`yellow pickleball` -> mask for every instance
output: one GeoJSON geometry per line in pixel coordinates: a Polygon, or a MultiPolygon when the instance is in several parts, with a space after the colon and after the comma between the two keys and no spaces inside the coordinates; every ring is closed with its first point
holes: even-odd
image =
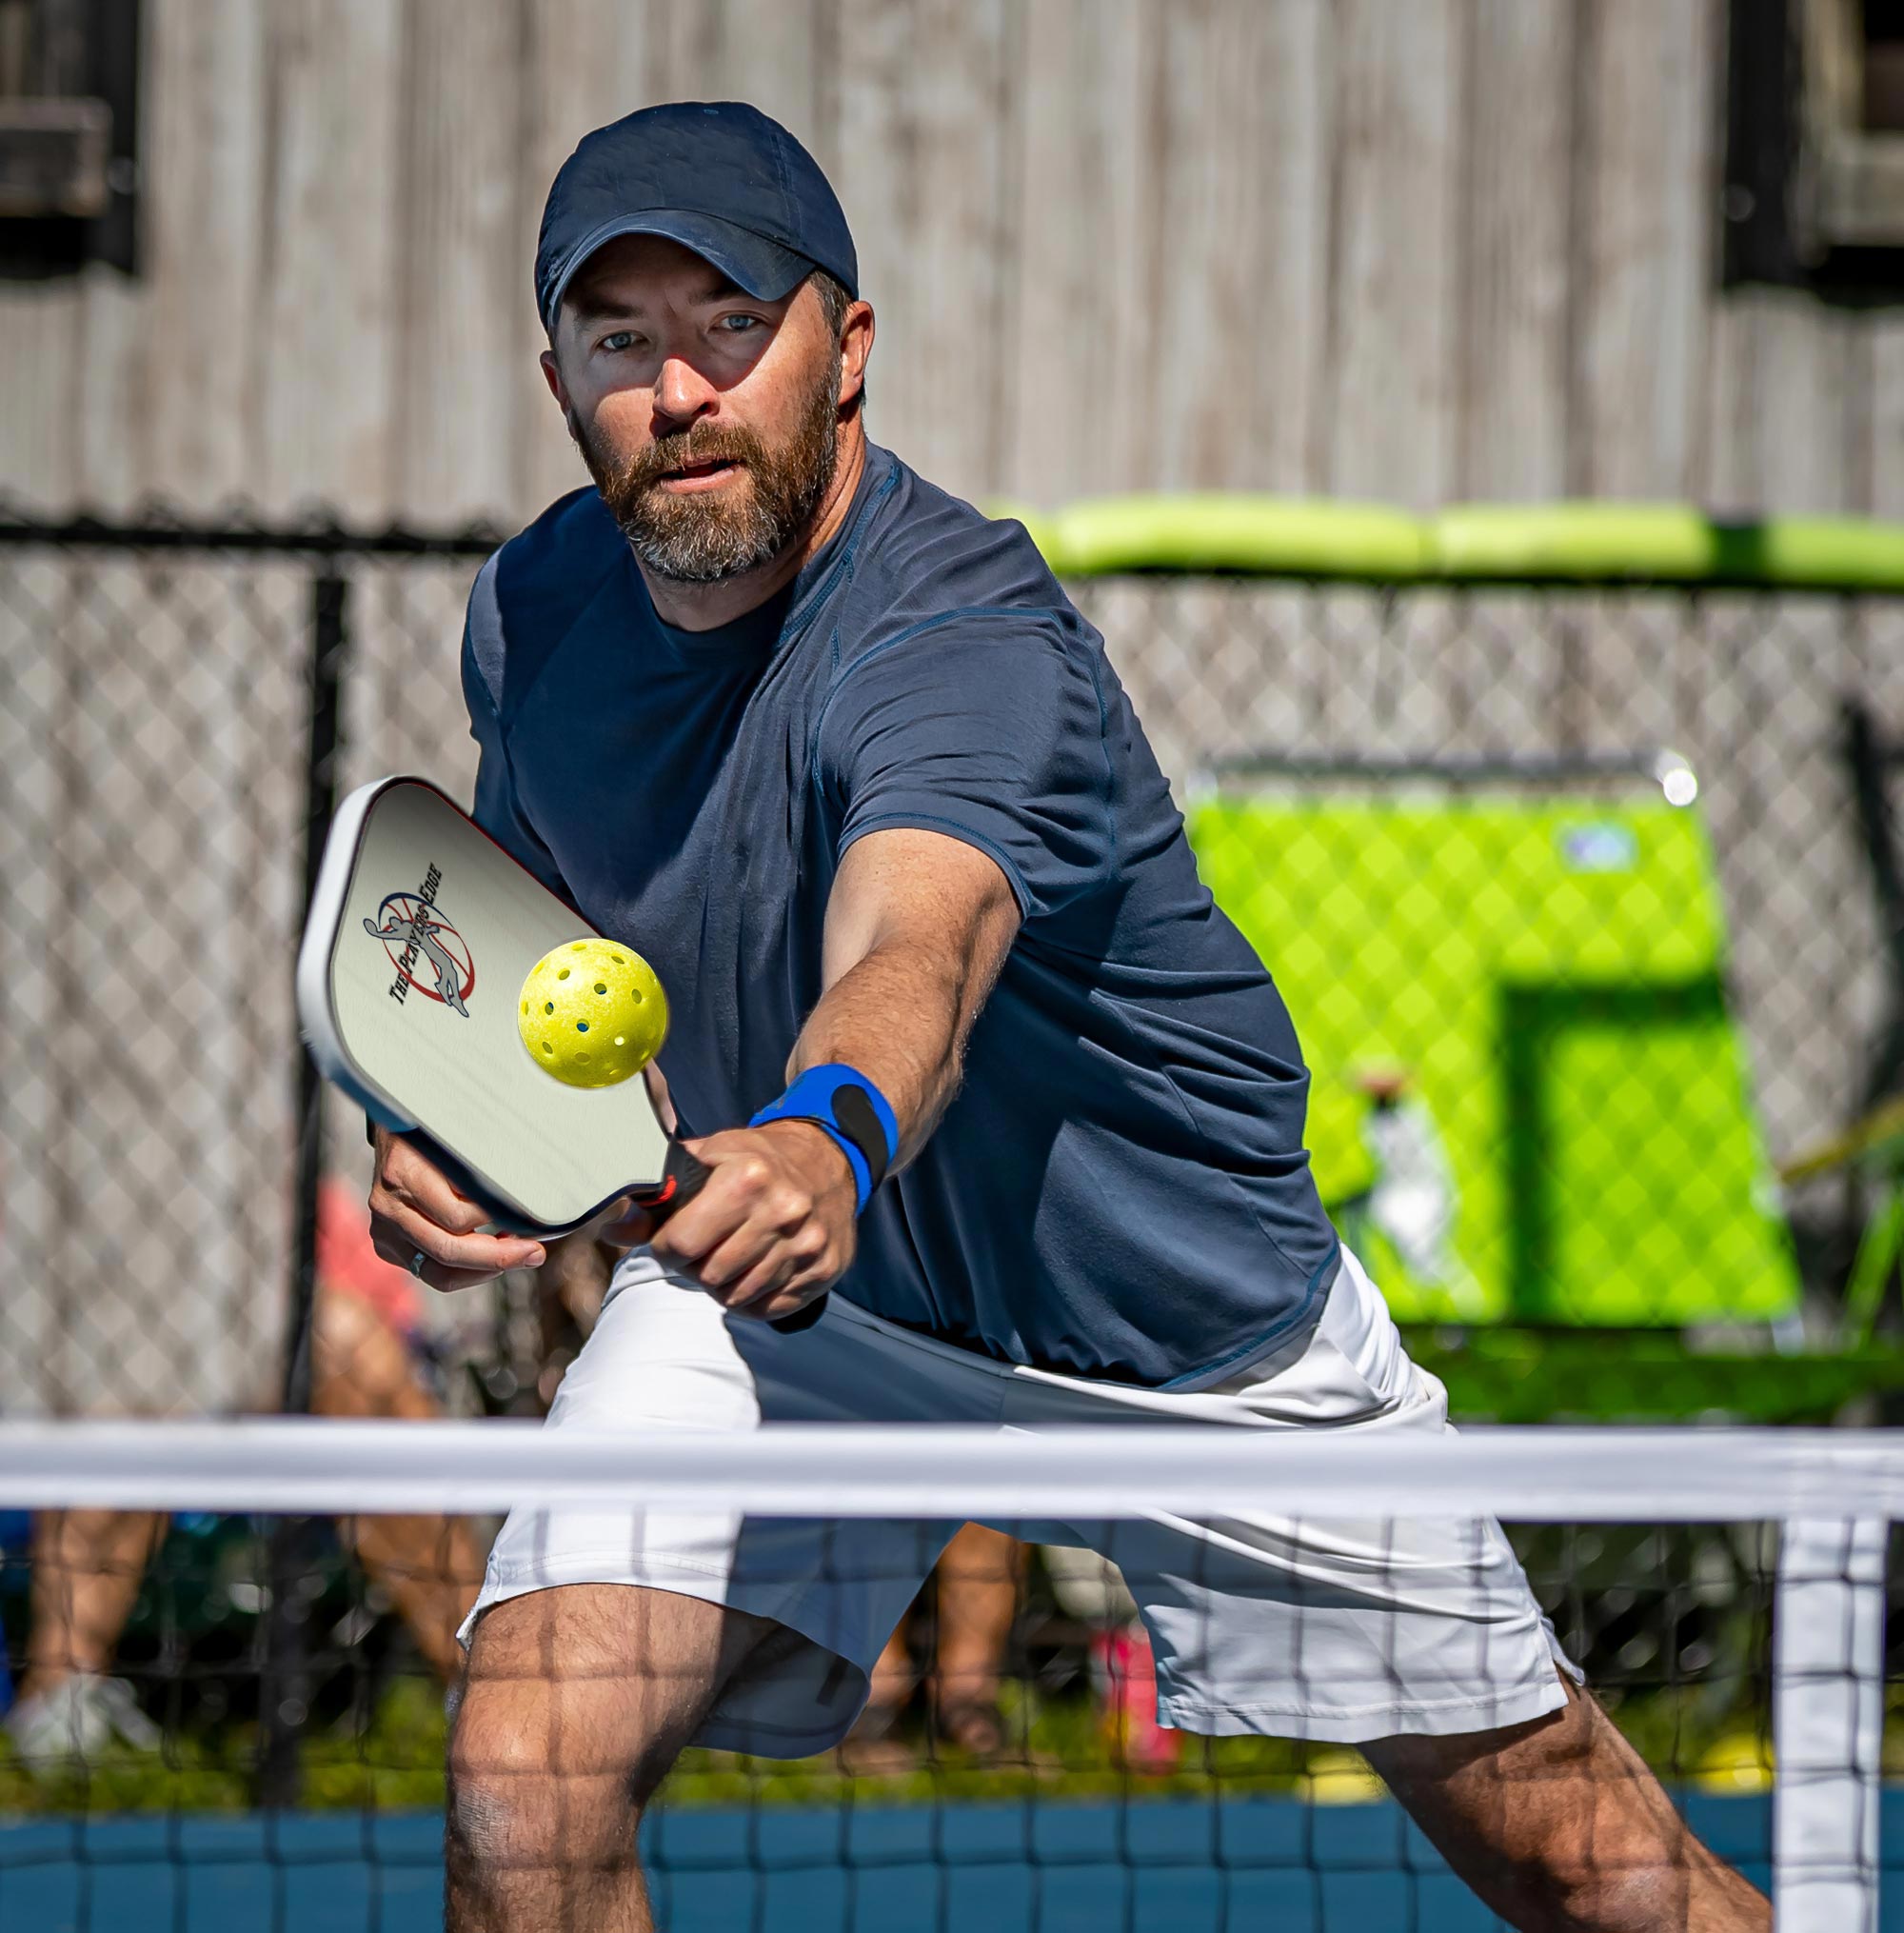
{"type": "Polygon", "coordinates": [[[667,1029],[668,1005],[657,975],[645,960],[626,947],[604,938],[567,942],[545,954],[527,974],[519,998],[519,1033],[530,1056],[546,1072],[569,1086],[589,1088],[612,1086],[639,1072],[659,1049],[667,1029]]]}

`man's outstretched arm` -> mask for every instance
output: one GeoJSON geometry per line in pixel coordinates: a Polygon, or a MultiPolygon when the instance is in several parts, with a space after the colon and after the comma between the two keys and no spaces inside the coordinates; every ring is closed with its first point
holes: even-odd
{"type": "MultiPolygon", "coordinates": [[[[803,1029],[787,1066],[789,1082],[807,1068],[842,1063],[866,1077],[890,1103],[899,1127],[895,1169],[917,1155],[958,1088],[964,1044],[1020,927],[1020,906],[1001,867],[978,848],[946,835],[907,827],[869,832],[846,850],[829,900],[824,927],[822,997],[803,1029]]],[[[723,1132],[687,1145],[714,1172],[703,1192],[667,1221],[652,1239],[656,1254],[692,1273],[724,1306],[770,1320],[790,1314],[817,1296],[846,1268],[854,1254],[856,1187],[848,1158],[829,1135],[807,1120],[786,1120],[723,1132]]]]}

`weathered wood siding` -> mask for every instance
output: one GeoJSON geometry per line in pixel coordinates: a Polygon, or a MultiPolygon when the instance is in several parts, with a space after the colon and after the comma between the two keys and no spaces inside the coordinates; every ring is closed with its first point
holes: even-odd
{"type": "Polygon", "coordinates": [[[881,333],[872,375],[874,432],[953,489],[1041,502],[1127,488],[1227,487],[1434,502],[1584,494],[1696,499],[1722,507],[1904,513],[1904,323],[1785,294],[1719,292],[1716,205],[1725,58],[1723,0],[151,0],[148,28],[147,273],[0,289],[0,487],[42,505],[119,508],[157,495],[203,512],[238,498],[276,514],[322,501],[355,518],[525,517],[578,476],[538,373],[529,264],[543,192],[578,135],[613,115],[664,97],[742,95],[785,119],[829,168],[854,224],[881,333]]]}
{"type": "MultiPolygon", "coordinates": [[[[524,519],[581,475],[537,370],[530,256],[546,182],[582,131],[645,102],[687,95],[750,97],[807,138],[841,188],[881,323],[870,417],[876,435],[955,490],[1051,504],[1093,491],[1197,486],[1436,502],[1589,494],[1904,516],[1904,321],[1716,288],[1716,209],[1724,0],[149,0],[148,272],[0,288],[0,489],[47,508],[331,508],[356,523],[524,519]]],[[[289,961],[295,935],[307,579],[302,565],[31,550],[0,560],[0,962],[10,1080],[0,1084],[0,1409],[222,1408],[268,1393],[280,1346],[290,1226],[289,961]]],[[[1869,895],[1835,747],[1836,694],[1856,688],[1904,725],[1904,614],[1891,601],[1414,593],[1129,579],[1080,588],[1174,778],[1225,752],[1293,746],[1314,753],[1683,748],[1698,767],[1735,938],[1734,978],[1771,1146],[1786,1155],[1846,1118],[1882,992],[1869,895]]],[[[468,567],[356,564],[345,779],[412,767],[466,787],[470,758],[453,652],[468,567]]],[[[336,1165],[364,1160],[339,1109],[336,1165]]]]}

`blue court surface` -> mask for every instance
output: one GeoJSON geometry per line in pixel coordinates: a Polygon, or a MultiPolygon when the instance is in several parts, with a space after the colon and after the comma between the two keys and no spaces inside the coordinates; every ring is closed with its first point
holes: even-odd
{"type": "MultiPolygon", "coordinates": [[[[1140,1933],[1216,1933],[1272,1926],[1279,1933],[1479,1933],[1497,1924],[1462,1889],[1392,1803],[1319,1808],[1279,1797],[1088,1803],[1062,1802],[811,1810],[691,1809],[658,1815],[646,1836],[659,1922],[672,1932],[911,1933],[936,1926],[982,1927],[989,1933],[1100,1933],[1107,1924],[1140,1933]]],[[[174,1932],[423,1933],[441,1924],[440,1818],[435,1813],[35,1820],[0,1825],[0,1927],[13,1933],[126,1933],[151,1926],[174,1932]]],[[[1764,1883],[1771,1820],[1766,1799],[1690,1796],[1685,1803],[1696,1830],[1764,1883]]],[[[1884,1844],[1904,1868],[1904,1789],[1885,1795],[1884,1844]]],[[[1884,1933],[1904,1933],[1904,1871],[1887,1872],[1884,1933]]]]}

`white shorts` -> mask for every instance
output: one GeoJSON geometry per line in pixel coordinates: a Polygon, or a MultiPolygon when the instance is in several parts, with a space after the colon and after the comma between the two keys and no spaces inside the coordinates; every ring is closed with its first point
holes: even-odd
{"type": "MultiPolygon", "coordinates": [[[[1257,1733],[1352,1743],[1401,1733],[1467,1733],[1525,1722],[1565,1703],[1556,1665],[1569,1668],[1501,1531],[1492,1521],[1302,1521],[1267,1512],[1206,1523],[1159,1515],[1125,1521],[1000,1524],[1028,1542],[1093,1549],[1117,1563],[1152,1635],[1161,1723],[1207,1734],[1257,1733]]],[[[888,1324],[834,1295],[818,1325],[789,1337],[757,1321],[727,1318],[709,1297],[668,1278],[645,1250],[624,1259],[595,1331],[559,1387],[548,1428],[737,1428],[765,1422],[985,1423],[1022,1431],[1061,1424],[1219,1421],[1245,1427],[1438,1433],[1447,1429],[1445,1389],[1409,1360],[1378,1292],[1347,1251],[1317,1329],[1283,1355],[1252,1365],[1214,1390],[1165,1393],[1004,1365],[888,1324]]],[[[838,1743],[866,1700],[870,1669],[957,1524],[741,1518],[721,1512],[518,1510],[504,1524],[464,1639],[487,1606],[526,1593],[575,1584],[617,1584],[687,1594],[776,1621],[796,1636],[768,1646],[730,1684],[699,1742],[768,1756],[800,1757],[838,1743]]]]}

